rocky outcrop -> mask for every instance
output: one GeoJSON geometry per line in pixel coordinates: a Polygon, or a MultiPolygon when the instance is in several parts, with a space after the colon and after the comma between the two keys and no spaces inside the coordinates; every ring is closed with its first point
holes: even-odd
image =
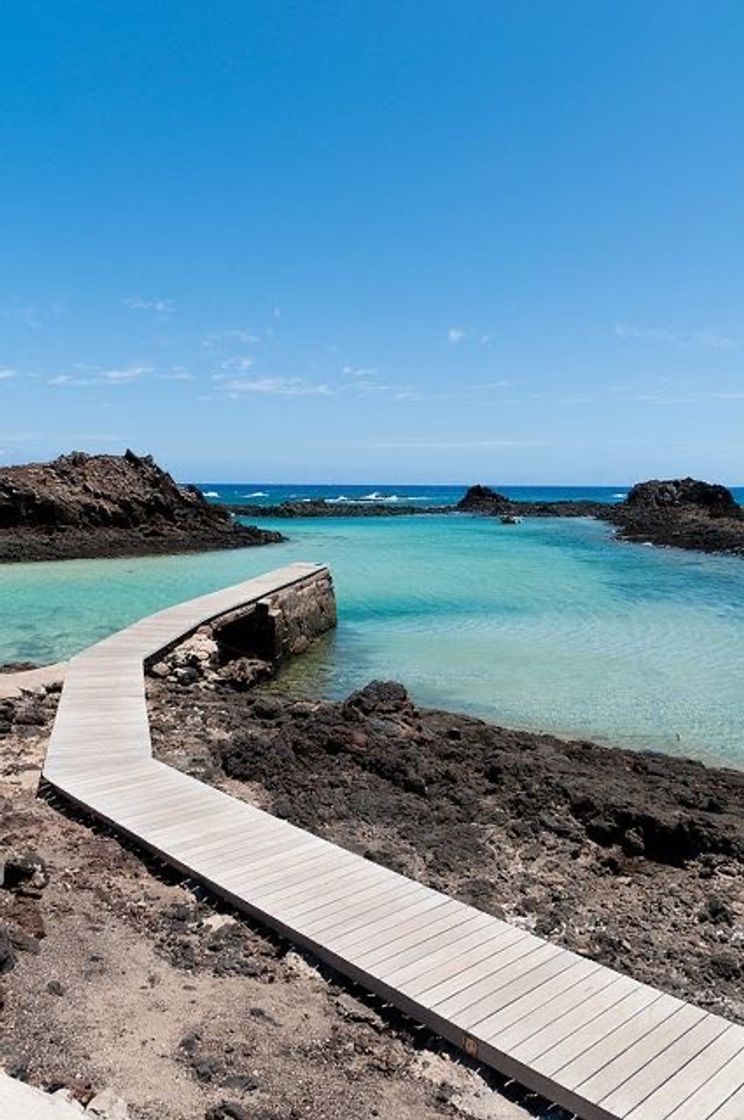
{"type": "Polygon", "coordinates": [[[474,485],[468,489],[465,495],[455,507],[458,511],[479,514],[487,516],[544,518],[551,517],[598,517],[606,507],[600,502],[563,500],[552,502],[538,502],[513,500],[502,494],[484,485],[474,485]]]}
{"type": "Polygon", "coordinates": [[[457,504],[457,509],[463,512],[479,513],[489,515],[500,515],[513,512],[515,504],[509,498],[487,486],[477,484],[469,488],[464,496],[457,504]]]}
{"type": "Polygon", "coordinates": [[[226,508],[208,503],[195,487],[181,487],[148,456],[141,457],[128,450],[123,456],[71,453],[52,462],[0,468],[0,561],[62,559],[137,555],[230,548],[269,543],[283,539],[281,534],[235,524],[226,508]]]}
{"type": "Polygon", "coordinates": [[[654,480],[638,483],[629,492],[624,504],[627,508],[664,511],[674,510],[681,511],[693,509],[707,513],[712,517],[731,516],[738,517],[740,510],[730,490],[719,484],[713,484],[687,477],[682,479],[660,481],[654,480]]]}
{"type": "Polygon", "coordinates": [[[703,551],[744,555],[744,512],[726,487],[689,478],[647,481],[634,486],[623,503],[605,508],[601,516],[617,526],[620,538],[703,551]]]}
{"type": "Polygon", "coordinates": [[[471,487],[455,508],[459,511],[498,517],[592,517],[615,524],[619,538],[693,550],[744,555],[744,512],[726,487],[689,478],[672,480],[652,480],[636,484],[623,502],[616,505],[589,501],[527,502],[514,501],[482,484],[471,487]]]}

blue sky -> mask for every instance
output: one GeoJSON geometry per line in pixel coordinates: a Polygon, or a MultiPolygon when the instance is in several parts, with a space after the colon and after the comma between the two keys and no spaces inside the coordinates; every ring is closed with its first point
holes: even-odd
{"type": "Polygon", "coordinates": [[[0,249],[0,461],[22,461],[79,449],[148,451],[183,478],[283,481],[628,482],[642,477],[686,473],[744,483],[744,78],[744,10],[740,3],[640,2],[307,2],[130,0],[126,3],[26,1],[3,6],[0,249]]]}

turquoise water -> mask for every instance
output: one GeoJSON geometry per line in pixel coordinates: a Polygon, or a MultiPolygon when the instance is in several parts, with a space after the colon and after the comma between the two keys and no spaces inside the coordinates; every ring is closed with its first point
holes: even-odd
{"type": "Polygon", "coordinates": [[[538,520],[507,527],[487,518],[431,516],[421,518],[312,520],[273,523],[293,538],[288,543],[267,548],[175,557],[0,566],[0,659],[55,660],[157,608],[298,559],[329,562],[336,578],[340,612],[339,632],[288,672],[298,687],[337,697],[377,676],[402,680],[420,703],[467,710],[512,726],[543,729],[627,745],[655,748],[744,767],[741,709],[744,656],[744,561],[617,543],[606,526],[592,521],[538,520]]]}

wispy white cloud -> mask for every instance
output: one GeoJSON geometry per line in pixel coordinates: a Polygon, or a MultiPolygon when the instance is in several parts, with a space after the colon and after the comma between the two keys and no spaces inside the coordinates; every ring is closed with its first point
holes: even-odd
{"type": "Polygon", "coordinates": [[[727,402],[744,401],[744,391],[732,390],[734,391],[710,391],[686,393],[653,393],[641,394],[636,397],[638,402],[665,405],[678,405],[699,404],[709,402],[727,402]]]}
{"type": "Polygon", "coordinates": [[[142,365],[133,365],[128,367],[102,370],[94,370],[84,375],[63,373],[47,378],[47,384],[54,386],[81,387],[126,384],[139,380],[142,376],[153,371],[153,367],[142,365]]]}
{"type": "Polygon", "coordinates": [[[2,368],[0,371],[0,381],[6,381],[16,377],[17,375],[17,371],[7,368],[2,368]]]}
{"type": "Polygon", "coordinates": [[[69,374],[59,374],[47,379],[47,384],[54,386],[71,385],[88,385],[93,383],[91,379],[75,377],[69,374]]]}
{"type": "Polygon", "coordinates": [[[213,331],[206,334],[202,340],[202,346],[207,349],[213,349],[225,343],[233,343],[237,342],[247,344],[257,343],[261,340],[259,335],[247,328],[233,328],[217,331],[213,331]]]}
{"type": "Polygon", "coordinates": [[[30,306],[14,306],[4,309],[0,314],[3,319],[9,320],[34,330],[41,328],[41,323],[34,308],[30,306]]]}
{"type": "Polygon", "coordinates": [[[342,374],[357,377],[374,377],[380,370],[376,367],[359,367],[349,364],[343,366],[342,370],[342,374]]]}
{"type": "Polygon", "coordinates": [[[0,432],[0,460],[9,457],[16,458],[19,454],[19,448],[25,444],[33,444],[38,438],[38,432],[24,432],[13,431],[9,432],[0,432]]]}
{"type": "Polygon", "coordinates": [[[4,444],[19,444],[31,442],[38,438],[38,432],[24,431],[19,431],[10,431],[0,432],[0,441],[4,444]]]}
{"type": "Polygon", "coordinates": [[[619,322],[614,324],[613,332],[615,336],[624,339],[656,341],[664,342],[679,346],[697,346],[716,349],[735,349],[739,347],[741,340],[713,329],[709,328],[678,332],[662,327],[641,327],[631,324],[619,322]]]}
{"type": "Polygon", "coordinates": [[[387,440],[373,442],[370,446],[380,449],[441,450],[476,449],[485,448],[528,448],[549,446],[548,441],[516,439],[438,440],[412,439],[410,440],[387,440]]]}
{"type": "Polygon", "coordinates": [[[613,333],[618,337],[626,339],[645,339],[675,343],[679,341],[678,335],[664,328],[644,328],[624,323],[619,322],[614,325],[613,333]]]}
{"type": "Polygon", "coordinates": [[[214,380],[221,380],[223,388],[227,390],[234,398],[246,394],[262,394],[283,397],[314,396],[332,396],[333,390],[325,383],[313,383],[300,378],[263,377],[251,379],[239,378],[224,378],[220,375],[215,375],[214,380]]]}
{"type": "Polygon", "coordinates": [[[152,372],[152,366],[133,365],[128,367],[111,369],[102,371],[99,376],[102,380],[113,384],[130,382],[141,378],[144,374],[152,372]]]}
{"type": "Polygon", "coordinates": [[[461,327],[453,326],[448,329],[447,334],[447,339],[450,344],[456,345],[464,341],[476,342],[480,345],[488,345],[491,340],[491,335],[473,330],[467,330],[461,327]]]}
{"type": "Polygon", "coordinates": [[[693,332],[691,336],[692,341],[701,345],[711,347],[717,349],[736,349],[740,345],[740,341],[715,330],[706,329],[693,332]]]}
{"type": "Polygon", "coordinates": [[[252,368],[255,363],[253,358],[245,356],[233,356],[222,361],[220,364],[221,369],[226,370],[231,370],[241,372],[245,372],[252,368]]]}
{"type": "Polygon", "coordinates": [[[154,298],[150,299],[143,298],[140,296],[126,297],[123,301],[125,306],[132,310],[139,310],[152,312],[162,318],[167,317],[175,310],[175,302],[171,299],[154,298]]]}
{"type": "Polygon", "coordinates": [[[405,401],[424,400],[425,396],[415,385],[407,384],[389,384],[374,379],[374,375],[377,371],[373,369],[367,370],[358,370],[354,367],[349,367],[355,375],[355,380],[340,383],[337,388],[338,393],[352,393],[363,398],[369,396],[386,397],[391,400],[401,402],[405,401]]]}
{"type": "Polygon", "coordinates": [[[157,375],[160,380],[179,382],[187,382],[195,380],[193,376],[189,371],[182,367],[173,367],[169,372],[157,375]]]}

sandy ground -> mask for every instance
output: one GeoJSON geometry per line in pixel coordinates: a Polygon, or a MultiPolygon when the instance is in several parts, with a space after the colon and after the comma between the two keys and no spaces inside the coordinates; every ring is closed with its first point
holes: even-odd
{"type": "MultiPolygon", "coordinates": [[[[457,714],[418,710],[399,685],[373,685],[342,703],[299,700],[276,685],[240,692],[168,676],[148,681],[153,738],[159,755],[183,769],[350,848],[519,925],[740,1022],[744,1019],[744,775],[693,763],[509,731],[457,714]]],[[[473,1065],[432,1036],[299,953],[53,801],[36,796],[41,760],[56,705],[55,689],[0,701],[0,980],[0,1067],[45,1089],[68,1086],[81,1102],[108,1086],[127,1102],[131,1120],[337,1120],[344,1118],[515,1120],[562,1113],[473,1065]]]]}
{"type": "Polygon", "coordinates": [[[342,984],[282,943],[235,915],[225,912],[102,832],[36,795],[39,766],[57,698],[0,701],[0,843],[6,874],[0,893],[0,1064],[16,1076],[50,1089],[68,1085],[83,1103],[95,1092],[109,1086],[127,1102],[132,1120],[336,1120],[373,1117],[420,1120],[459,1116],[476,1120],[520,1120],[539,1115],[545,1106],[468,1065],[426,1032],[342,984]]]}

